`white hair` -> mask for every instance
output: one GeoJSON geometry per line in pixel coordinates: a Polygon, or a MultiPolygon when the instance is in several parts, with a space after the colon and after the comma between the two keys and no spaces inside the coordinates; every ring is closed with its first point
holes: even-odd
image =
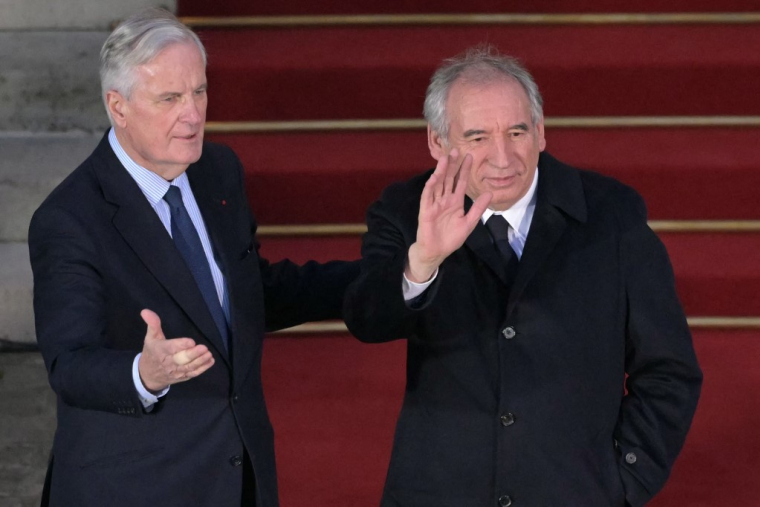
{"type": "Polygon", "coordinates": [[[534,125],[543,120],[543,100],[534,79],[515,57],[500,54],[492,45],[482,45],[468,49],[465,53],[445,60],[433,75],[427,89],[424,107],[424,116],[433,131],[437,132],[444,142],[448,142],[449,124],[446,109],[446,104],[451,87],[457,80],[462,79],[477,84],[485,84],[506,78],[515,80],[524,90],[529,100],[532,121],[534,125]]]}
{"type": "Polygon", "coordinates": [[[100,53],[100,75],[102,94],[109,120],[113,123],[106,99],[106,94],[113,89],[129,100],[137,78],[135,71],[138,66],[149,63],[162,51],[171,45],[181,43],[191,43],[196,45],[200,52],[205,66],[207,59],[205,49],[197,35],[167,10],[156,8],[149,8],[136,14],[119,24],[104,43],[100,53]]]}

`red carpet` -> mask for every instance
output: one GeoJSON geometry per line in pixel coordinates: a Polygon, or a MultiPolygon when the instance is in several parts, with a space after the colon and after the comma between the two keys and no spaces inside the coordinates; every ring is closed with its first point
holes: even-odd
{"type": "MultiPolygon", "coordinates": [[[[251,29],[199,31],[209,51],[210,121],[419,118],[429,75],[440,60],[479,42],[488,41],[521,58],[533,72],[545,96],[547,117],[576,116],[760,115],[760,25],[437,26],[251,29]]],[[[264,356],[264,382],[276,435],[282,506],[361,507],[378,505],[405,381],[405,342],[366,346],[347,336],[277,336],[268,339],[264,356]]],[[[609,174],[637,188],[647,201],[651,219],[760,220],[760,139],[758,128],[552,128],[547,131],[548,151],[568,163],[609,174]]],[[[208,136],[233,147],[246,167],[248,193],[261,224],[362,222],[365,209],[388,183],[416,174],[432,165],[423,130],[384,132],[323,132],[208,136]]],[[[760,331],[694,330],[695,347],[705,374],[703,393],[692,431],[665,490],[650,504],[656,507],[759,506],[760,488],[754,479],[760,466],[757,400],[760,396],[760,331]]],[[[661,233],[673,263],[679,295],[689,316],[760,316],[760,233],[661,233]]],[[[759,0],[702,0],[640,1],[629,5],[610,0],[538,0],[514,6],[495,1],[391,0],[379,3],[271,2],[179,0],[180,14],[188,16],[390,13],[523,12],[548,13],[597,12],[742,12],[760,10],[759,0]]],[[[262,253],[271,259],[357,258],[361,239],[356,237],[262,238],[262,253]]]]}
{"type": "MultiPolygon", "coordinates": [[[[272,337],[266,342],[264,357],[264,379],[270,413],[276,432],[282,507],[306,505],[321,507],[350,507],[378,505],[390,452],[394,425],[403,394],[405,358],[405,341],[379,345],[365,345],[349,337],[332,336],[305,338],[272,337]]],[[[686,445],[664,490],[650,505],[658,507],[755,506],[760,493],[755,474],[760,467],[760,434],[757,430],[757,401],[760,397],[760,370],[756,364],[760,351],[760,331],[694,331],[695,347],[705,375],[705,382],[699,408],[686,445]]]]}
{"type": "Polygon", "coordinates": [[[425,90],[434,67],[443,59],[481,42],[489,42],[523,60],[533,73],[545,97],[547,116],[641,115],[740,115],[760,114],[757,85],[760,80],[760,51],[748,49],[760,47],[760,31],[755,24],[744,25],[570,26],[520,26],[293,28],[246,30],[204,30],[199,33],[208,50],[210,65],[208,71],[210,90],[209,120],[222,121],[357,118],[420,117],[425,90]]]}
{"type": "MultiPolygon", "coordinates": [[[[547,134],[547,149],[558,158],[569,163],[613,176],[635,187],[646,199],[651,219],[760,219],[760,201],[756,198],[760,184],[758,129],[740,128],[648,129],[548,129],[547,134]]],[[[432,166],[424,130],[399,132],[319,132],[315,133],[212,135],[209,139],[229,144],[240,157],[248,173],[248,193],[259,222],[267,224],[363,222],[366,208],[389,183],[410,177],[432,166]]]]}
{"type": "Polygon", "coordinates": [[[293,0],[274,2],[253,2],[249,0],[228,0],[224,2],[210,2],[202,0],[179,0],[179,13],[183,16],[219,16],[274,15],[339,14],[422,13],[466,13],[473,12],[492,13],[496,12],[537,13],[617,12],[711,12],[754,11],[758,9],[757,0],[725,0],[718,2],[711,0],[670,0],[666,2],[658,0],[641,0],[634,3],[624,4],[616,0],[534,0],[530,2],[496,2],[492,0],[472,0],[465,2],[454,0],[386,0],[382,2],[348,2],[293,0]]]}

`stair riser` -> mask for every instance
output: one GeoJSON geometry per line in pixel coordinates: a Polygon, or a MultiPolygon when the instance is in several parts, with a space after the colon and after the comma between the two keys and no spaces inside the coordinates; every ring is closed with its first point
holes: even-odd
{"type": "MultiPolygon", "coordinates": [[[[631,185],[642,193],[648,205],[651,219],[760,219],[760,207],[756,195],[760,184],[758,128],[628,129],[557,129],[547,129],[547,150],[564,162],[613,176],[631,185]]],[[[260,222],[266,224],[309,223],[341,223],[363,221],[366,207],[378,198],[383,188],[395,181],[404,180],[433,166],[434,162],[428,153],[425,130],[387,132],[320,132],[271,134],[207,135],[208,139],[227,144],[235,150],[246,168],[249,197],[260,222]]]]}
{"type": "Polygon", "coordinates": [[[420,117],[425,90],[433,70],[441,61],[485,40],[520,58],[535,76],[545,98],[547,116],[602,115],[676,115],[760,114],[760,102],[756,98],[756,84],[760,79],[760,52],[749,48],[760,48],[760,30],[754,25],[707,25],[703,26],[648,26],[454,27],[396,27],[267,29],[249,30],[200,30],[200,34],[208,49],[210,94],[209,119],[218,121],[420,117]]]}

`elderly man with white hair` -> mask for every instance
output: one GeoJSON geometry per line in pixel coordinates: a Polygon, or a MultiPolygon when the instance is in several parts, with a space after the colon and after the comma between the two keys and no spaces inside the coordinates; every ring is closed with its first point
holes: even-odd
{"type": "Polygon", "coordinates": [[[34,277],[34,303],[38,341],[58,403],[58,424],[42,504],[84,507],[155,505],[168,506],[247,506],[274,507],[278,505],[273,438],[262,391],[260,366],[264,331],[314,320],[339,317],[344,290],[357,271],[354,263],[337,262],[297,266],[287,261],[271,264],[259,257],[255,222],[248,208],[241,164],[230,148],[203,142],[207,101],[206,54],[198,37],[167,11],[147,10],[123,22],[105,42],[100,56],[103,98],[112,126],[90,157],[56,188],[35,213],[30,227],[29,244],[34,277]]]}

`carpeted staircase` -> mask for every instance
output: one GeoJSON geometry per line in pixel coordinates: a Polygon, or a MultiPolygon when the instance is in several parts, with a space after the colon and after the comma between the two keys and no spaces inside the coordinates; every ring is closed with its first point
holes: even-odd
{"type": "MultiPolygon", "coordinates": [[[[432,166],[420,117],[428,77],[441,59],[480,42],[489,42],[522,59],[535,76],[546,102],[548,150],[561,160],[614,176],[638,189],[647,201],[651,222],[670,251],[680,295],[692,325],[696,349],[705,374],[703,394],[691,434],[667,485],[652,506],[760,506],[760,487],[753,480],[760,466],[760,367],[760,200],[760,12],[758,0],[690,1],[642,1],[628,7],[648,16],[614,16],[621,4],[610,0],[536,1],[483,22],[483,15],[504,9],[502,1],[474,0],[470,2],[391,0],[369,7],[342,3],[179,0],[179,12],[198,31],[208,50],[210,95],[208,138],[232,146],[244,162],[252,205],[262,227],[262,251],[269,259],[356,258],[359,254],[361,225],[330,227],[326,236],[313,227],[303,236],[292,225],[362,224],[365,209],[386,185],[432,166]],[[368,15],[354,18],[327,18],[323,15],[368,15]],[[447,17],[402,16],[445,13],[447,17]],[[373,14],[393,15],[382,23],[373,14]]],[[[405,343],[365,346],[332,325],[325,334],[314,328],[273,336],[266,344],[264,372],[268,403],[275,428],[282,506],[368,507],[379,503],[396,419],[404,389],[405,343]]]]}

